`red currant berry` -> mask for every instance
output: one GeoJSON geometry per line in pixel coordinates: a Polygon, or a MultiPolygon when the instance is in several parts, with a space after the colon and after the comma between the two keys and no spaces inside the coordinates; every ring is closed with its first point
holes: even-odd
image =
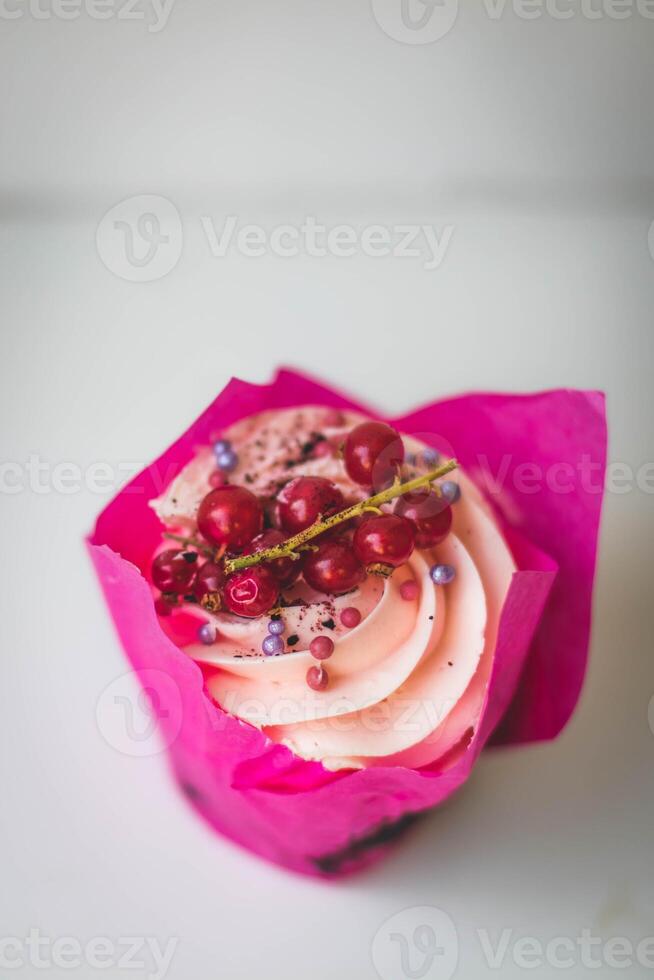
{"type": "Polygon", "coordinates": [[[225,578],[224,570],[221,566],[208,560],[198,571],[193,588],[193,593],[200,602],[207,595],[221,591],[225,578]]]}
{"type": "Polygon", "coordinates": [[[423,519],[437,515],[449,507],[449,501],[441,494],[430,488],[424,488],[402,495],[397,502],[396,511],[402,510],[402,515],[414,520],[423,519]]]}
{"type": "Polygon", "coordinates": [[[226,545],[234,549],[243,549],[263,528],[263,510],[257,497],[244,487],[227,485],[215,489],[205,496],[200,504],[197,517],[198,529],[205,539],[215,546],[226,545]]]}
{"type": "Polygon", "coordinates": [[[178,594],[188,590],[195,577],[197,566],[197,553],[184,551],[180,549],[171,549],[159,553],[153,561],[151,571],[153,584],[162,592],[178,594]]]}
{"type": "Polygon", "coordinates": [[[227,610],[240,616],[248,618],[255,618],[268,612],[276,604],[279,588],[278,582],[272,572],[268,568],[258,565],[234,573],[227,578],[224,588],[224,602],[227,610]]]}
{"type": "Polygon", "coordinates": [[[434,491],[405,494],[399,499],[394,512],[412,521],[416,528],[416,547],[423,549],[434,547],[445,539],[450,531],[452,523],[452,511],[448,501],[445,497],[437,495],[434,491]]]}
{"type": "Polygon", "coordinates": [[[393,428],[385,423],[371,421],[362,423],[354,428],[347,437],[344,448],[344,459],[347,472],[351,479],[360,485],[379,487],[393,479],[396,471],[404,459],[404,447],[399,433],[393,428]]]}
{"type": "Polygon", "coordinates": [[[308,584],[318,591],[337,594],[349,591],[361,583],[365,577],[365,570],[349,544],[342,539],[329,539],[318,546],[317,550],[308,552],[304,562],[303,574],[308,584]]]}
{"type": "Polygon", "coordinates": [[[278,497],[278,515],[282,528],[290,534],[295,534],[310,526],[320,517],[330,516],[345,507],[342,492],[330,481],[321,477],[298,477],[284,487],[278,497]]]}
{"type": "Polygon", "coordinates": [[[353,545],[357,558],[366,565],[377,563],[398,567],[406,562],[413,551],[415,540],[415,528],[412,522],[403,517],[391,513],[377,516],[371,516],[360,525],[355,534],[353,545]]]}
{"type": "MultiPolygon", "coordinates": [[[[266,563],[266,567],[270,569],[281,587],[287,587],[297,580],[302,570],[302,561],[298,559],[294,560],[290,558],[279,558],[266,563]]],[[[258,535],[246,548],[245,553],[250,554],[259,552],[277,546],[285,541],[286,537],[281,531],[271,528],[258,535]]]]}

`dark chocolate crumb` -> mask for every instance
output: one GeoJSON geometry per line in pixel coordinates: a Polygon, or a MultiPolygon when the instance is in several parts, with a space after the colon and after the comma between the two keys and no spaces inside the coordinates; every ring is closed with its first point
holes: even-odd
{"type": "Polygon", "coordinates": [[[196,562],[198,558],[198,552],[186,551],[181,554],[183,558],[187,563],[192,564],[196,562]]]}
{"type": "Polygon", "coordinates": [[[299,596],[293,599],[287,599],[284,595],[280,595],[278,602],[278,605],[284,608],[295,607],[304,607],[308,605],[307,600],[299,596]]]}
{"type": "Polygon", "coordinates": [[[184,600],[188,603],[195,604],[197,604],[199,600],[198,599],[194,594],[188,594],[184,596],[184,600]]]}
{"type": "Polygon", "coordinates": [[[302,455],[305,459],[312,454],[316,446],[321,442],[325,441],[325,437],[324,434],[312,431],[310,440],[304,443],[301,447],[301,451],[302,455]]]}
{"type": "Polygon", "coordinates": [[[327,629],[333,630],[337,627],[333,618],[328,618],[320,624],[327,629]]]}
{"type": "Polygon", "coordinates": [[[287,645],[290,646],[297,644],[299,641],[299,636],[295,634],[291,634],[287,639],[287,645]]]}
{"type": "Polygon", "coordinates": [[[244,475],[244,479],[247,484],[250,484],[254,483],[254,478],[251,474],[247,473],[244,475]]]}
{"type": "Polygon", "coordinates": [[[431,616],[428,618],[432,619],[435,617],[431,616]]]}
{"type": "Polygon", "coordinates": [[[452,661],[448,661],[448,664],[449,666],[453,666],[453,662],[452,661]]]}

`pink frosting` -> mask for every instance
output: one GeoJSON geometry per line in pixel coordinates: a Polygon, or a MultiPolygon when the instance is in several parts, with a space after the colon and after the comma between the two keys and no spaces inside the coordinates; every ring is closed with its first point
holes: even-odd
{"type": "MultiPolygon", "coordinates": [[[[189,632],[176,635],[190,657],[211,667],[206,687],[218,703],[233,715],[262,729],[275,742],[280,742],[306,760],[319,760],[329,769],[358,768],[399,762],[408,766],[428,763],[450,751],[478,721],[491,669],[500,615],[515,569],[513,558],[490,512],[471,482],[459,471],[462,498],[454,507],[453,531],[443,543],[430,551],[415,551],[408,563],[386,581],[372,575],[353,593],[338,598],[315,593],[302,582],[284,594],[290,600],[301,598],[307,605],[287,607],[283,614],[287,636],[295,634],[299,641],[284,656],[264,657],[260,646],[267,632],[268,617],[248,621],[222,612],[214,616],[188,606],[183,619],[194,637],[197,618],[214,621],[220,639],[210,647],[188,640],[189,632]],[[309,690],[304,677],[313,660],[308,649],[312,638],[325,630],[324,621],[334,623],[328,634],[335,640],[335,651],[328,665],[330,685],[323,693],[309,690]],[[458,573],[450,586],[433,586],[428,569],[435,562],[453,565],[458,573]],[[362,613],[361,624],[351,631],[340,624],[340,612],[353,605],[362,613]],[[407,580],[418,584],[416,600],[403,600],[399,587],[407,580]]],[[[364,491],[349,479],[341,459],[329,452],[303,459],[303,447],[311,446],[317,431],[336,445],[363,416],[349,411],[334,418],[316,406],[264,412],[243,420],[221,434],[232,442],[240,461],[231,478],[263,496],[273,496],[292,475],[321,475],[338,484],[348,502],[365,497],[364,491]]],[[[192,526],[215,464],[211,447],[203,447],[152,507],[170,527],[192,526]]],[[[418,440],[405,437],[407,451],[419,455],[426,447],[418,440]]],[[[175,614],[162,623],[174,639],[179,628],[175,614]]]]}

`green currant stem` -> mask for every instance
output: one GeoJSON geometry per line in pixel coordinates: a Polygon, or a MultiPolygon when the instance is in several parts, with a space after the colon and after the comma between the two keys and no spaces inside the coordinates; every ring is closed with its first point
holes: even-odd
{"type": "Polygon", "coordinates": [[[224,567],[227,574],[268,561],[284,558],[298,559],[297,550],[309,541],[340,523],[356,517],[371,509],[379,509],[382,505],[400,496],[431,485],[433,481],[442,477],[454,470],[459,465],[455,459],[450,461],[422,475],[404,483],[397,480],[392,486],[325,519],[318,519],[315,523],[279,545],[254,553],[225,560],[224,567]]]}

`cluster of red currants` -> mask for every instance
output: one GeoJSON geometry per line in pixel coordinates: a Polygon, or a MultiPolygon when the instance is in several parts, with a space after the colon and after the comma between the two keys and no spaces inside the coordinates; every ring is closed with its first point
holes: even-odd
{"type": "MultiPolygon", "coordinates": [[[[303,575],[307,583],[320,592],[338,594],[349,592],[363,581],[368,570],[387,575],[408,560],[414,548],[431,548],[448,535],[452,524],[451,499],[428,488],[398,498],[393,513],[371,512],[326,530],[296,559],[285,556],[227,574],[217,558],[201,563],[197,551],[178,549],[164,551],[155,558],[152,568],[152,582],[163,593],[158,610],[183,596],[214,610],[221,608],[240,616],[252,618],[266,614],[276,605],[280,593],[303,575]]],[[[228,484],[212,489],[201,502],[197,516],[197,528],[204,541],[222,555],[251,554],[274,547],[316,523],[345,509],[346,503],[339,488],[325,477],[299,476],[283,487],[274,504],[275,527],[264,529],[264,507],[261,500],[245,487],[228,484]]],[[[365,422],[355,427],[346,438],[343,451],[345,467],[350,478],[361,486],[378,490],[393,482],[404,460],[404,447],[398,431],[383,422],[365,422]]]]}

